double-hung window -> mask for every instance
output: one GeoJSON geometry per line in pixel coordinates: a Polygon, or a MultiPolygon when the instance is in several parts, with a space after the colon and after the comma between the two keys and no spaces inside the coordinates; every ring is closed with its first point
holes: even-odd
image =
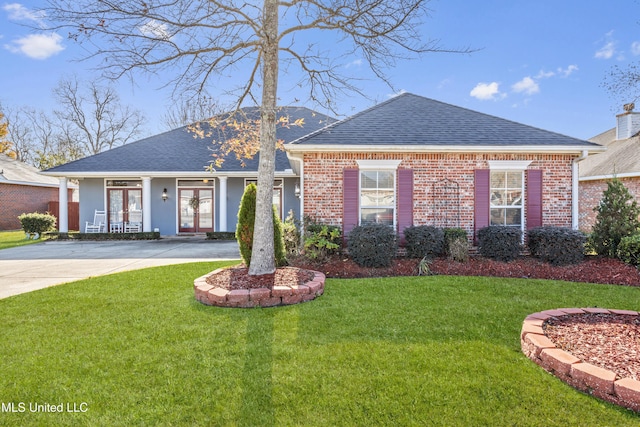
{"type": "Polygon", "coordinates": [[[395,171],[389,170],[365,170],[360,172],[360,224],[380,223],[393,226],[395,215],[395,171]]]}
{"type": "Polygon", "coordinates": [[[359,172],[359,222],[361,225],[374,223],[379,223],[391,226],[395,226],[396,216],[396,174],[400,160],[358,160],[359,172]]]}
{"type": "Polygon", "coordinates": [[[492,171],[490,177],[490,225],[516,227],[521,229],[523,224],[523,197],[524,193],[523,184],[523,171],[492,171]]]}

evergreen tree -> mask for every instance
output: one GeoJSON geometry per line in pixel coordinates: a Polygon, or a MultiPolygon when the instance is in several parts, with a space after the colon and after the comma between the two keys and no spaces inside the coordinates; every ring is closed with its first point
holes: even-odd
{"type": "Polygon", "coordinates": [[[257,188],[256,184],[251,184],[246,187],[242,197],[238,214],[238,218],[236,230],[236,238],[238,242],[241,257],[246,266],[250,265],[253,243],[257,188]]]}
{"type": "MultiPolygon", "coordinates": [[[[254,184],[250,184],[245,189],[240,205],[236,230],[236,238],[238,242],[241,256],[245,265],[249,266],[251,261],[252,254],[254,229],[256,206],[257,186],[254,184]]],[[[286,264],[286,253],[283,236],[282,224],[277,214],[275,207],[273,207],[274,241],[275,263],[278,267],[286,264]]]]}
{"type": "Polygon", "coordinates": [[[594,226],[589,240],[591,245],[597,254],[607,256],[612,258],[617,257],[617,249],[622,238],[635,234],[640,228],[640,220],[639,222],[640,208],[637,202],[620,180],[614,179],[608,183],[607,189],[603,192],[603,196],[598,206],[594,209],[597,213],[596,222],[594,226]]]}

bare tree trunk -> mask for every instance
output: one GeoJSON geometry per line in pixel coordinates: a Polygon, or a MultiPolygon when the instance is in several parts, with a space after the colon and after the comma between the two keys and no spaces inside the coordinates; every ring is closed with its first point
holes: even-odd
{"type": "Polygon", "coordinates": [[[278,0],[264,0],[264,9],[262,26],[264,33],[261,50],[263,73],[263,83],[261,109],[260,147],[255,221],[253,243],[253,250],[249,270],[250,275],[272,274],[275,270],[273,208],[273,184],[275,168],[276,141],[276,119],[277,97],[278,63],[278,0]]]}

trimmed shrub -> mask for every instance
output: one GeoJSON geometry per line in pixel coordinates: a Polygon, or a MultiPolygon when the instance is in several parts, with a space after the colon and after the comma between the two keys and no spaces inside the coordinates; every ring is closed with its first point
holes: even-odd
{"type": "Polygon", "coordinates": [[[411,258],[434,258],[443,254],[445,249],[445,234],[443,229],[437,227],[424,225],[422,226],[412,226],[404,229],[404,233],[406,244],[407,256],[411,258]]]}
{"type": "Polygon", "coordinates": [[[445,253],[449,259],[459,262],[464,262],[468,261],[469,253],[467,234],[466,230],[459,228],[444,228],[445,242],[445,253]]]}
{"type": "MultiPolygon", "coordinates": [[[[251,261],[253,242],[253,238],[255,219],[257,188],[256,184],[251,184],[246,187],[241,200],[240,207],[238,213],[238,220],[236,230],[236,238],[238,242],[241,257],[245,265],[249,266],[251,261]]],[[[281,222],[274,207],[273,212],[274,236],[274,246],[275,262],[276,266],[286,265],[286,253],[285,253],[281,222]]]]}
{"type": "Polygon", "coordinates": [[[622,238],[633,235],[640,230],[640,222],[638,218],[640,214],[640,208],[638,204],[627,188],[617,179],[608,182],[607,189],[603,192],[603,196],[598,206],[594,209],[597,213],[596,222],[593,227],[589,240],[589,246],[594,249],[597,254],[614,258],[618,256],[617,248],[622,238]]]}
{"type": "Polygon", "coordinates": [[[624,262],[640,268],[640,234],[635,234],[633,235],[622,238],[618,246],[618,258],[624,262]]]}
{"type": "Polygon", "coordinates": [[[235,233],[233,232],[229,232],[215,231],[213,232],[206,232],[207,240],[236,240],[235,233]]]}
{"type": "Polygon", "coordinates": [[[353,228],[348,237],[347,248],[352,259],[361,267],[387,267],[391,265],[392,260],[395,256],[397,247],[397,236],[392,228],[383,224],[367,224],[353,228]]]}
{"type": "Polygon", "coordinates": [[[517,258],[521,251],[521,230],[517,228],[504,226],[490,226],[480,229],[478,232],[479,252],[481,256],[492,259],[506,262],[511,261],[517,258]]]}
{"type": "Polygon", "coordinates": [[[568,228],[560,227],[537,227],[528,231],[527,245],[530,252],[533,257],[538,258],[553,265],[560,265],[579,264],[584,258],[584,253],[586,237],[582,232],[568,228]]]}
{"type": "Polygon", "coordinates": [[[286,251],[283,236],[283,226],[276,209],[275,204],[273,207],[274,241],[274,247],[275,263],[277,267],[283,266],[287,265],[286,251]]]}
{"type": "Polygon", "coordinates": [[[56,221],[56,217],[48,213],[44,214],[35,212],[37,213],[24,213],[18,217],[21,223],[22,228],[25,233],[31,234],[36,233],[40,235],[45,232],[51,231],[55,230],[56,221]]]}
{"type": "Polygon", "coordinates": [[[236,230],[236,238],[238,242],[241,257],[246,266],[249,266],[251,258],[252,252],[256,205],[257,187],[255,184],[251,184],[246,187],[242,197],[238,214],[238,218],[236,230]]]}

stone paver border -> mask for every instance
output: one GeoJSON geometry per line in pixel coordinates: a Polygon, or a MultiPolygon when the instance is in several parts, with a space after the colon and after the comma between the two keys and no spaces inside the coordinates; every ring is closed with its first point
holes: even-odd
{"type": "Polygon", "coordinates": [[[222,307],[235,308],[271,307],[283,305],[290,305],[310,301],[324,293],[325,275],[313,270],[314,276],[312,280],[302,285],[286,286],[275,286],[271,289],[266,288],[237,290],[229,290],[213,286],[207,283],[207,278],[222,270],[221,268],[198,278],[194,280],[194,290],[196,299],[206,305],[222,307]]]}
{"type": "Polygon", "coordinates": [[[640,411],[640,382],[631,378],[621,378],[613,372],[583,361],[556,346],[544,333],[543,325],[547,319],[578,314],[597,313],[638,316],[638,312],[634,311],[596,308],[563,308],[559,309],[548,310],[532,314],[525,318],[521,332],[521,347],[524,354],[540,366],[566,383],[579,390],[602,399],[635,411],[640,411]]]}

